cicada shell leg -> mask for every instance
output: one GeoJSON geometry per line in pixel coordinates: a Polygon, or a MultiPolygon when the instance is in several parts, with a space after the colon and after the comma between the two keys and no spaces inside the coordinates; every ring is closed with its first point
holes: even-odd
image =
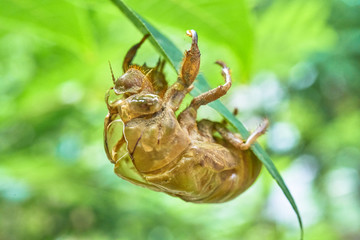
{"type": "Polygon", "coordinates": [[[188,30],[186,34],[192,38],[192,44],[190,50],[186,51],[180,70],[180,72],[177,81],[165,92],[164,100],[172,110],[176,111],[177,110],[186,94],[193,88],[192,84],[198,74],[200,65],[200,51],[198,47],[198,37],[196,31],[192,30],[188,30]]]}
{"type": "Polygon", "coordinates": [[[194,98],[188,108],[187,108],[180,114],[178,118],[180,123],[184,128],[189,130],[191,129],[196,130],[196,123],[197,111],[200,106],[205,105],[225,95],[231,86],[231,77],[229,68],[221,61],[217,61],[216,64],[222,66],[222,74],[225,80],[225,84],[219,86],[194,98]]]}
{"type": "Polygon", "coordinates": [[[195,30],[189,30],[186,32],[187,36],[188,36],[192,38],[192,44],[190,50],[186,51],[185,54],[180,71],[179,78],[179,80],[183,83],[185,87],[189,87],[193,82],[198,74],[200,65],[200,51],[198,47],[198,38],[197,34],[195,30]]]}
{"type": "Polygon", "coordinates": [[[228,142],[236,148],[240,150],[248,150],[251,146],[251,145],[255,143],[258,138],[265,133],[268,127],[269,123],[268,119],[265,119],[261,125],[248,137],[246,141],[242,139],[240,135],[236,133],[234,133],[227,129],[224,123],[213,122],[209,120],[204,119],[197,123],[199,133],[209,141],[214,141],[213,134],[215,130],[221,135],[224,140],[228,142]]]}
{"type": "Polygon", "coordinates": [[[225,82],[225,84],[221,85],[216,88],[202,94],[194,98],[191,103],[189,107],[193,107],[196,111],[201,105],[205,105],[211,102],[216,100],[225,95],[230,88],[232,83],[231,79],[230,70],[223,61],[218,61],[215,63],[221,66],[222,66],[222,72],[221,72],[224,78],[225,82]]]}
{"type": "Polygon", "coordinates": [[[268,128],[269,123],[268,119],[265,119],[261,125],[250,135],[246,141],[245,141],[239,137],[240,136],[230,131],[220,123],[215,123],[215,128],[225,140],[232,144],[232,145],[238,149],[243,150],[247,150],[252,146],[250,145],[254,144],[257,139],[266,132],[267,126],[268,128]]]}
{"type": "Polygon", "coordinates": [[[137,51],[144,42],[150,35],[148,34],[146,34],[141,40],[140,42],[136,44],[132,47],[130,48],[125,57],[123,63],[123,69],[124,73],[126,72],[131,64],[133,59],[135,56],[137,51]]]}
{"type": "Polygon", "coordinates": [[[163,98],[166,91],[168,87],[168,84],[165,78],[163,71],[165,63],[165,60],[163,60],[159,59],[157,65],[153,68],[151,68],[151,70],[147,75],[147,76],[152,84],[153,88],[154,89],[156,94],[163,98]]]}
{"type": "Polygon", "coordinates": [[[108,146],[108,137],[107,128],[111,121],[111,115],[109,112],[108,114],[105,118],[104,125],[104,146],[105,152],[110,162],[111,161],[113,163],[115,162],[113,161],[111,156],[110,153],[108,146]]]}
{"type": "Polygon", "coordinates": [[[255,144],[255,142],[261,135],[265,134],[266,131],[269,125],[269,120],[266,118],[259,126],[248,138],[244,144],[242,146],[243,149],[249,149],[254,142],[255,144]]]}
{"type": "Polygon", "coordinates": [[[117,152],[119,152],[116,150],[120,149],[122,145],[126,145],[125,140],[123,134],[123,122],[119,119],[113,119],[117,116],[109,114],[106,118],[105,121],[104,141],[106,153],[109,159],[112,163],[116,163],[119,157],[117,152]]]}

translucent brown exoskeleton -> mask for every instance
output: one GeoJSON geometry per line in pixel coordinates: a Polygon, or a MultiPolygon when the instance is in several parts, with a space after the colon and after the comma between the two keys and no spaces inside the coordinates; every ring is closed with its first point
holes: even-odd
{"type": "Polygon", "coordinates": [[[190,50],[186,51],[177,80],[174,84],[168,87],[163,73],[164,61],[160,61],[153,69],[145,66],[132,65],[132,61],[138,49],[149,35],[144,36],[142,40],[131,48],[126,55],[123,64],[124,74],[116,80],[112,72],[114,86],[110,88],[105,97],[109,112],[105,119],[104,133],[105,141],[105,150],[108,158],[115,166],[115,173],[120,177],[135,184],[181,198],[186,201],[204,203],[227,201],[237,196],[253,184],[259,174],[262,164],[249,148],[266,130],[268,124],[267,120],[254,131],[247,140],[243,140],[239,135],[228,130],[225,123],[214,122],[207,120],[196,121],[198,108],[211,102],[226,94],[231,85],[231,78],[229,68],[221,61],[215,62],[221,66],[225,84],[195,97],[187,108],[176,117],[175,113],[185,96],[192,89],[192,85],[199,71],[200,61],[200,52],[198,46],[198,36],[194,30],[189,30],[186,34],[192,38],[192,44],[190,50]]]}

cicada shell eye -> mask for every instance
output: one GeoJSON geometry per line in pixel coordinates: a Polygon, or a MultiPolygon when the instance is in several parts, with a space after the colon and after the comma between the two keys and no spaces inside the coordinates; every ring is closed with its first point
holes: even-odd
{"type": "Polygon", "coordinates": [[[126,73],[116,80],[114,90],[117,95],[123,94],[127,94],[130,95],[138,93],[145,89],[152,89],[151,85],[145,74],[141,71],[135,68],[130,68],[126,73]]]}
{"type": "Polygon", "coordinates": [[[116,91],[108,91],[107,95],[105,97],[106,100],[105,100],[108,105],[115,106],[119,104],[117,103],[119,103],[125,99],[125,96],[122,94],[119,95],[114,92],[116,91]]]}

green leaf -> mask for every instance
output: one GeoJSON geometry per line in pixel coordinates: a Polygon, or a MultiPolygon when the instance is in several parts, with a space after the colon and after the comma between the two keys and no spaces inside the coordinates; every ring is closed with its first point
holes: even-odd
{"type": "MultiPolygon", "coordinates": [[[[150,41],[154,46],[171,64],[176,72],[179,69],[183,56],[180,50],[171,42],[148,22],[135,12],[124,4],[121,0],[111,0],[143,34],[151,34],[150,41]]],[[[294,210],[297,216],[301,231],[301,239],[303,239],[303,229],[302,220],[296,204],[291,194],[277,169],[270,158],[264,150],[256,143],[251,148],[254,153],[262,162],[266,168],[278,184],[287,198],[294,210]]],[[[226,119],[237,128],[241,135],[246,138],[250,135],[241,122],[239,122],[229,110],[218,100],[208,104],[221,114],[226,119]]],[[[205,78],[200,74],[197,78],[194,84],[194,88],[190,95],[196,96],[210,89],[205,78]]]]}
{"type": "Polygon", "coordinates": [[[86,59],[91,58],[92,54],[91,50],[94,46],[95,43],[91,35],[91,30],[83,22],[86,17],[83,11],[79,11],[71,1],[33,1],[20,0],[16,1],[2,1],[2,6],[0,9],[0,22],[5,23],[0,25],[0,30],[5,30],[24,33],[45,39],[55,43],[73,52],[82,58],[86,59]]]}
{"type": "MultiPolygon", "coordinates": [[[[231,51],[231,55],[237,59],[230,64],[230,58],[227,58],[227,63],[232,66],[240,66],[232,71],[234,81],[239,80],[246,81],[250,78],[253,60],[255,43],[254,38],[254,26],[246,0],[189,0],[173,1],[153,0],[145,2],[139,1],[123,0],[127,6],[133,9],[142,16],[146,16],[146,19],[157,26],[174,29],[179,29],[182,33],[184,29],[192,28],[198,30],[201,38],[219,47],[219,49],[212,47],[211,52],[212,56],[216,55],[224,57],[224,49],[220,50],[224,46],[231,51]],[[173,8],[175,11],[168,11],[173,8]]],[[[205,59],[202,59],[202,68],[206,68],[205,59]]],[[[202,49],[205,42],[201,39],[202,49]]],[[[213,79],[207,78],[208,82],[213,79]]],[[[210,76],[209,71],[206,72],[210,76]]]]}
{"type": "Polygon", "coordinates": [[[323,51],[332,47],[336,40],[336,34],[328,25],[328,17],[331,7],[327,2],[321,1],[295,1],[279,0],[270,5],[266,10],[257,20],[256,28],[257,36],[257,45],[254,54],[254,68],[259,71],[269,69],[275,70],[281,76],[287,76],[289,69],[302,60],[306,56],[314,52],[323,51]]]}

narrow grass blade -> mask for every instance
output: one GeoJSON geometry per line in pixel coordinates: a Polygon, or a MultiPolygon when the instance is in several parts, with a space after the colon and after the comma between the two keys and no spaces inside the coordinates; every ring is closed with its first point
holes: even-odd
{"type": "MultiPolygon", "coordinates": [[[[155,28],[138,14],[128,7],[120,0],[111,0],[143,34],[151,34],[150,41],[163,57],[165,57],[175,70],[177,72],[180,66],[183,56],[181,51],[177,47],[155,28]]],[[[303,239],[303,226],[301,217],[295,201],[292,196],[280,174],[270,158],[257,142],[251,148],[254,153],[261,161],[280,187],[290,203],[297,216],[301,231],[301,239],[303,239]]],[[[221,102],[218,100],[208,104],[217,111],[234,126],[237,128],[241,135],[245,138],[249,137],[249,133],[246,129],[221,102]]],[[[194,84],[194,88],[191,95],[196,96],[210,89],[204,76],[199,75],[194,84]]]]}

